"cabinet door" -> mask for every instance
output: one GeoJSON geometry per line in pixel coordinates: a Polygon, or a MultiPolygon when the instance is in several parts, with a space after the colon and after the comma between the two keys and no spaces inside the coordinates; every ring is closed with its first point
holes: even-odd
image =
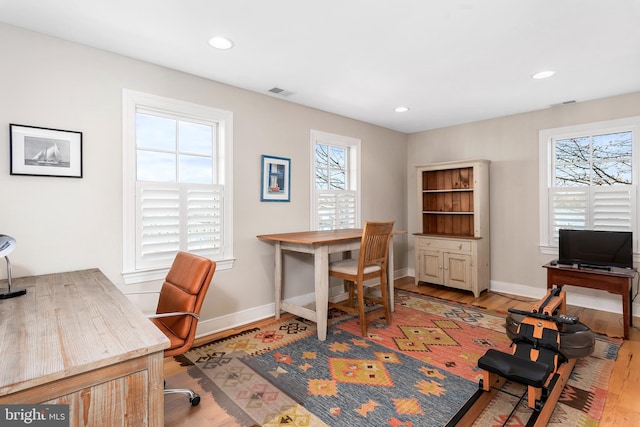
{"type": "Polygon", "coordinates": [[[419,250],[419,261],[420,281],[438,284],[443,284],[443,255],[441,251],[423,250],[419,250]]]}
{"type": "Polygon", "coordinates": [[[461,289],[470,290],[472,289],[471,276],[471,268],[472,264],[470,255],[450,253],[444,253],[444,285],[461,289]]]}

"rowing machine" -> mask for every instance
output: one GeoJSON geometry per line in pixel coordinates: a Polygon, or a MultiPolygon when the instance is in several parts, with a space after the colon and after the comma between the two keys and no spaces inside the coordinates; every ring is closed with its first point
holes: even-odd
{"type": "MultiPolygon", "coordinates": [[[[505,353],[491,348],[478,361],[478,367],[483,370],[483,377],[479,382],[479,388],[475,393],[449,422],[446,427],[461,426],[470,426],[480,415],[489,402],[499,393],[507,380],[527,386],[527,404],[532,410],[532,414],[527,423],[526,427],[539,427],[546,426],[564,387],[576,363],[576,358],[589,356],[593,351],[595,343],[594,333],[576,317],[566,315],[566,294],[558,288],[553,288],[528,311],[509,309],[506,326],[507,334],[512,339],[513,353],[505,353]]],[[[510,416],[503,425],[507,426],[510,416]]]]}

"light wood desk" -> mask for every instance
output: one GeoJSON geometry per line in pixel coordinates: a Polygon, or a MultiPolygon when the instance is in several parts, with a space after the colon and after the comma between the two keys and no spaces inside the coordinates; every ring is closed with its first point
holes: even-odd
{"type": "MultiPolygon", "coordinates": [[[[318,339],[322,341],[326,340],[327,326],[329,278],[328,266],[330,254],[356,250],[360,248],[363,229],[341,229],[341,230],[297,232],[256,236],[261,239],[275,242],[275,269],[274,273],[275,299],[275,317],[279,318],[281,309],[317,323],[317,329],[318,339]],[[315,310],[282,300],[283,275],[282,264],[284,251],[289,251],[312,254],[314,255],[314,276],[315,310]]],[[[388,281],[390,304],[391,310],[393,310],[394,302],[393,242],[391,242],[388,259],[388,281]]],[[[393,234],[404,234],[404,231],[394,231],[393,234]]]]}
{"type": "MultiPolygon", "coordinates": [[[[13,279],[13,287],[27,289],[27,294],[13,299],[0,300],[0,355],[3,365],[0,374],[0,404],[69,404],[70,426],[164,426],[163,369],[163,350],[169,346],[169,340],[97,268],[89,270],[13,279]]],[[[6,286],[5,280],[0,286],[6,286]]]]}
{"type": "Polygon", "coordinates": [[[629,339],[629,325],[633,325],[631,297],[632,289],[632,282],[635,272],[632,270],[612,267],[610,271],[598,269],[579,268],[574,266],[564,265],[551,265],[550,263],[543,266],[547,271],[547,288],[550,289],[555,285],[560,288],[564,285],[570,285],[606,291],[610,293],[622,296],[623,316],[623,334],[625,339],[629,339]]]}

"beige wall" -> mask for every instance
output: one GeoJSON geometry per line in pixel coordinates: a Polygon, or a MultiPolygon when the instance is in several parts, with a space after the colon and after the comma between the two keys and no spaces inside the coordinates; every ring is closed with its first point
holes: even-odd
{"type": "MultiPolygon", "coordinates": [[[[408,225],[411,232],[417,232],[417,212],[415,166],[434,162],[481,158],[490,160],[491,264],[491,289],[540,297],[546,286],[546,271],[541,266],[555,257],[541,254],[539,250],[539,169],[539,130],[640,115],[640,92],[593,101],[566,105],[543,110],[413,134],[408,137],[407,168],[408,225]]],[[[598,306],[607,295],[596,291],[572,290],[568,301],[587,306],[598,306]],[[576,293],[597,298],[576,299],[576,293]]],[[[410,241],[409,255],[410,271],[413,271],[413,242],[410,241]]],[[[613,306],[617,311],[621,309],[619,298],[613,298],[613,306]]]]}
{"type": "MultiPolygon", "coordinates": [[[[362,139],[362,182],[363,219],[395,219],[397,229],[406,229],[406,135],[320,111],[124,57],[5,25],[0,25],[0,57],[4,58],[0,72],[0,131],[0,233],[15,236],[19,245],[11,256],[14,277],[99,267],[113,282],[124,288],[136,288],[122,285],[122,88],[130,89],[228,110],[234,112],[234,249],[236,261],[232,270],[217,272],[203,311],[203,328],[214,330],[273,313],[273,246],[255,238],[257,234],[305,230],[309,228],[310,200],[310,128],[362,139]],[[80,179],[15,176],[9,175],[9,123],[83,131],[84,177],[80,179]],[[290,203],[260,203],[260,157],[262,153],[291,158],[292,190],[290,203]]],[[[286,261],[288,296],[305,295],[312,292],[312,272],[308,257],[297,257],[286,261]]],[[[406,268],[406,237],[396,242],[396,270],[406,268]]],[[[4,267],[0,267],[0,277],[5,278],[4,267]]]]}
{"type": "MultiPolygon", "coordinates": [[[[273,252],[270,244],[256,240],[257,234],[309,229],[309,129],[315,129],[362,139],[362,202],[364,219],[396,219],[396,228],[415,232],[417,228],[415,166],[434,162],[484,158],[491,161],[491,189],[492,289],[524,294],[542,292],[546,280],[541,265],[553,257],[538,252],[538,131],[542,129],[640,115],[640,93],[575,104],[410,135],[403,134],[135,60],[0,24],[0,87],[1,99],[0,153],[0,233],[16,236],[18,247],[11,257],[15,277],[98,267],[115,283],[122,286],[122,160],[121,95],[123,87],[233,111],[234,115],[234,245],[236,260],[233,270],[216,272],[213,289],[206,301],[201,325],[207,332],[273,314],[273,252]],[[83,179],[9,176],[9,123],[82,131],[84,138],[84,175],[83,179]],[[290,203],[263,203],[259,202],[260,157],[263,153],[292,159],[292,191],[290,203]]],[[[287,258],[287,296],[305,296],[311,292],[312,271],[307,256],[287,258]]],[[[395,240],[395,270],[401,274],[413,268],[413,240],[409,236],[395,240]]],[[[587,307],[594,299],[580,300],[587,307]]],[[[0,265],[0,279],[7,275],[0,265]]]]}

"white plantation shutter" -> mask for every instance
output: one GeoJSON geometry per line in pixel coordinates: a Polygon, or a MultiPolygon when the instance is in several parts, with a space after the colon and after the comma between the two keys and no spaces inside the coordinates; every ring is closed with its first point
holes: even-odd
{"type": "Polygon", "coordinates": [[[619,231],[633,231],[633,219],[635,215],[635,186],[593,186],[576,188],[558,187],[549,189],[550,200],[549,200],[551,224],[550,236],[552,236],[552,240],[549,244],[558,244],[558,230],[562,228],[619,231]]]}
{"type": "Polygon", "coordinates": [[[356,220],[356,192],[343,190],[316,190],[317,219],[318,229],[323,230],[355,228],[357,223],[356,220]]]}
{"type": "Polygon", "coordinates": [[[211,258],[221,253],[223,246],[222,232],[223,190],[222,186],[173,184],[146,182],[137,182],[136,187],[137,196],[136,217],[137,254],[136,265],[141,269],[166,266],[171,263],[178,251],[187,251],[211,258]]]}
{"type": "Polygon", "coordinates": [[[588,218],[588,208],[589,202],[588,187],[582,188],[550,188],[550,201],[549,205],[551,208],[550,217],[552,218],[551,225],[551,235],[556,244],[558,239],[558,230],[561,228],[578,229],[582,229],[586,228],[588,218]]]}
{"type": "Polygon", "coordinates": [[[218,185],[204,187],[196,186],[187,186],[186,190],[187,215],[186,246],[185,250],[194,253],[207,257],[212,258],[222,253],[223,245],[223,187],[218,185]]]}
{"type": "Polygon", "coordinates": [[[591,200],[592,208],[592,229],[597,230],[622,231],[633,231],[633,219],[635,216],[635,186],[611,186],[609,187],[593,187],[591,200]]]}

